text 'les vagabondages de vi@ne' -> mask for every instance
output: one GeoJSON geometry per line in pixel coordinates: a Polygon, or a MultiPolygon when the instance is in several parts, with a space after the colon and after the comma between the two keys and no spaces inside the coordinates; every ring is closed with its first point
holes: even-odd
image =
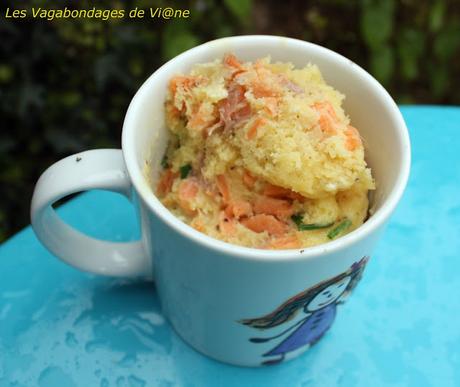
{"type": "Polygon", "coordinates": [[[129,10],[119,9],[99,9],[95,7],[88,9],[70,9],[66,7],[59,9],[47,9],[39,7],[33,7],[29,9],[18,9],[6,8],[4,15],[5,18],[18,19],[30,18],[51,20],[58,19],[78,19],[82,18],[91,19],[99,19],[103,20],[129,18],[132,19],[142,19],[146,18],[167,20],[171,19],[190,18],[190,10],[186,9],[175,9],[171,7],[157,7],[145,9],[141,9],[137,7],[129,10]]]}

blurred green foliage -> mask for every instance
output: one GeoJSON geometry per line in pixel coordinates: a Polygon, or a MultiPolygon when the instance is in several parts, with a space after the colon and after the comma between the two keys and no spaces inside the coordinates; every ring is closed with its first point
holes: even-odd
{"type": "Polygon", "coordinates": [[[163,63],[181,52],[202,42],[229,35],[263,33],[289,36],[311,41],[340,52],[365,68],[381,81],[399,103],[460,104],[460,8],[457,1],[375,0],[272,1],[236,0],[155,1],[151,0],[61,0],[4,0],[1,5],[0,28],[0,102],[1,129],[0,138],[0,242],[29,223],[28,210],[34,184],[42,171],[53,162],[69,154],[91,148],[118,147],[123,117],[132,96],[148,75],[163,63]],[[51,8],[65,5],[75,8],[125,9],[169,6],[192,11],[190,18],[181,20],[142,19],[111,19],[107,21],[86,19],[49,21],[32,19],[13,20],[4,18],[6,8],[39,6],[51,8]]]}

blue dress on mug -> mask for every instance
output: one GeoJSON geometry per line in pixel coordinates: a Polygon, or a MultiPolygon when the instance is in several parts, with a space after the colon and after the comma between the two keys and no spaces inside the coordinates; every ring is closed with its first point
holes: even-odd
{"type": "Polygon", "coordinates": [[[307,344],[313,344],[322,337],[322,336],[331,326],[334,320],[336,314],[337,304],[333,303],[313,312],[310,316],[306,317],[305,321],[292,333],[277,346],[262,356],[282,355],[288,352],[293,351],[307,344]]]}

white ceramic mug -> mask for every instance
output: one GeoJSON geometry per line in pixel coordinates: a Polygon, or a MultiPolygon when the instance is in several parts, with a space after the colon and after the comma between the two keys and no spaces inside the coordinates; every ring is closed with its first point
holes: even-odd
{"type": "Polygon", "coordinates": [[[211,41],[187,51],[168,62],[147,79],[131,101],[123,126],[122,150],[93,150],[70,156],[51,166],[40,178],[35,189],[31,211],[33,228],[41,241],[52,253],[76,268],[93,273],[115,276],[153,275],[163,311],[179,335],[197,350],[216,359],[233,364],[251,366],[276,363],[297,355],[318,341],[331,325],[341,302],[349,295],[361,276],[364,266],[405,188],[410,169],[410,144],[406,126],[395,102],[376,80],[353,62],[330,50],[307,42],[276,36],[238,36],[211,41]],[[368,161],[377,183],[377,189],[372,199],[373,214],[362,226],[345,236],[325,244],[305,249],[270,251],[231,245],[204,235],[178,220],[156,198],[144,176],[145,165],[150,162],[154,174],[158,174],[168,137],[164,116],[164,102],[169,79],[177,73],[187,73],[195,63],[208,62],[220,57],[230,51],[245,61],[270,55],[274,61],[289,61],[300,68],[310,62],[318,65],[327,83],[346,95],[344,107],[364,139],[368,161]],[[141,241],[129,243],[113,243],[90,238],[62,222],[51,207],[55,201],[71,193],[97,188],[118,192],[133,200],[141,226],[141,241]]]}

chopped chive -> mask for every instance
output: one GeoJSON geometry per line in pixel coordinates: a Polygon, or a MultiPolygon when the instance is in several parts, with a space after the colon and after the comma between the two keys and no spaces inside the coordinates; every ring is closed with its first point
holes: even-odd
{"type": "Polygon", "coordinates": [[[346,230],[351,226],[352,222],[348,219],[344,219],[339,225],[330,231],[327,235],[329,239],[333,239],[346,230]]]}
{"type": "Polygon", "coordinates": [[[192,169],[192,166],[189,164],[187,164],[180,167],[180,175],[181,179],[185,179],[189,174],[192,169]]]}
{"type": "Polygon", "coordinates": [[[316,223],[310,224],[302,224],[299,226],[298,227],[300,231],[312,230],[319,229],[327,228],[333,225],[334,223],[333,221],[332,223],[324,224],[314,224],[316,223]]]}
{"type": "Polygon", "coordinates": [[[161,165],[163,169],[167,169],[169,167],[168,158],[166,154],[165,154],[162,159],[161,161],[161,165]]]}
{"type": "Polygon", "coordinates": [[[303,215],[302,213],[299,213],[292,215],[291,218],[298,228],[298,230],[303,231],[327,228],[333,225],[334,223],[335,222],[324,224],[318,224],[314,223],[310,224],[304,224],[303,221],[303,215]]]}

